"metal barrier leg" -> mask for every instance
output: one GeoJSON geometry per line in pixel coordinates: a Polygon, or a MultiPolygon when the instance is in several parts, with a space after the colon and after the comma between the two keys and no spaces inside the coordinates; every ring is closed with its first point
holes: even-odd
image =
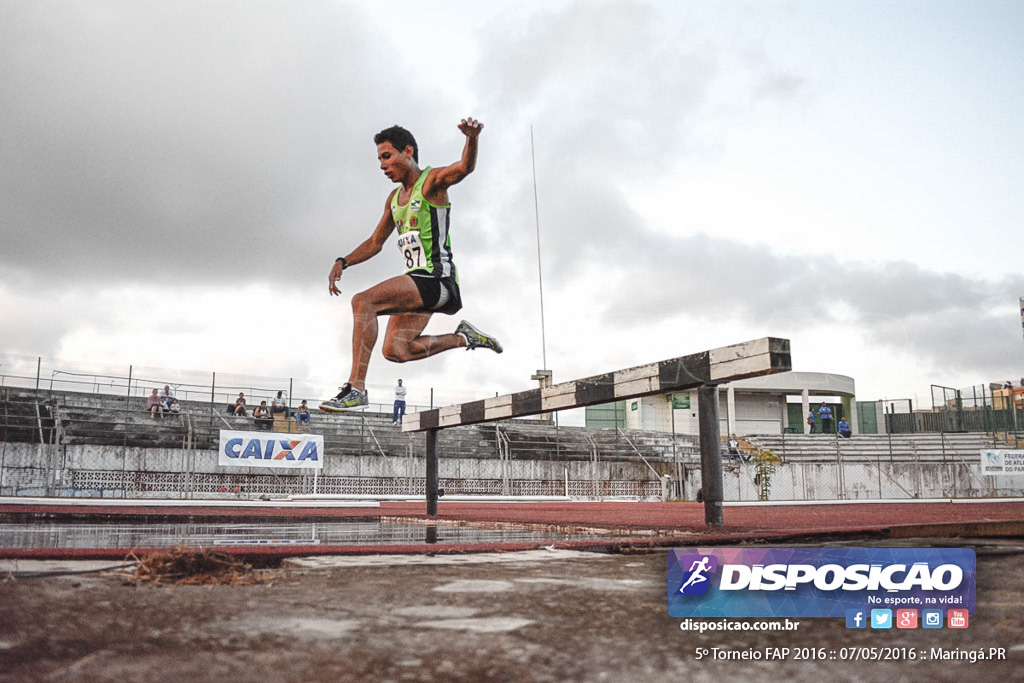
{"type": "Polygon", "coordinates": [[[711,526],[723,526],[722,502],[724,494],[718,402],[718,387],[713,385],[702,385],[698,390],[698,405],[699,437],[701,457],[702,486],[705,510],[705,522],[711,526]]]}
{"type": "Polygon", "coordinates": [[[427,514],[433,516],[437,516],[438,492],[439,488],[438,483],[438,465],[437,442],[438,429],[430,429],[426,431],[426,486],[427,514]]]}

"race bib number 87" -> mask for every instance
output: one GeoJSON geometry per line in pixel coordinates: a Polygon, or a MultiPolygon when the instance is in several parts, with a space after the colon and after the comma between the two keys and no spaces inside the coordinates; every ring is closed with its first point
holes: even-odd
{"type": "Polygon", "coordinates": [[[398,249],[403,259],[406,272],[423,267],[423,249],[417,232],[410,231],[401,235],[398,240],[398,249]]]}

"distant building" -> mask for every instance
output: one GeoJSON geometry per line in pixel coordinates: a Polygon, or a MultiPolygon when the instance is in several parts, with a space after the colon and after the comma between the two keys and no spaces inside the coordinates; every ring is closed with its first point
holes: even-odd
{"type": "MultiPolygon", "coordinates": [[[[854,380],[847,376],[825,373],[789,372],[737,381],[719,385],[719,414],[721,433],[741,436],[753,434],[803,433],[807,431],[806,418],[812,409],[816,413],[822,402],[831,407],[833,416],[832,429],[833,433],[840,417],[846,416],[855,435],[859,432],[854,380]]],[[[680,434],[698,434],[698,391],[693,390],[595,406],[586,409],[586,425],[591,428],[616,427],[670,432],[680,434]]],[[[816,433],[822,427],[817,422],[816,433]]]]}

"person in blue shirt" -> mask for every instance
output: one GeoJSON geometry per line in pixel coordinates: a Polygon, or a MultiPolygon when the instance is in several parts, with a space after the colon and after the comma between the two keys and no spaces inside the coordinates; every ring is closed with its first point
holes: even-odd
{"type": "Polygon", "coordinates": [[[819,408],[818,413],[822,426],[822,433],[829,434],[827,433],[832,433],[832,409],[824,403],[822,403],[819,408]]]}

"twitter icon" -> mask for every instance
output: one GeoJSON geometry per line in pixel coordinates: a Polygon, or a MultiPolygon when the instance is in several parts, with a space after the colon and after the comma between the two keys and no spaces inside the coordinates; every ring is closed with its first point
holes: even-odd
{"type": "Polygon", "coordinates": [[[892,611],[889,609],[871,609],[871,626],[875,629],[892,629],[892,611]]]}

